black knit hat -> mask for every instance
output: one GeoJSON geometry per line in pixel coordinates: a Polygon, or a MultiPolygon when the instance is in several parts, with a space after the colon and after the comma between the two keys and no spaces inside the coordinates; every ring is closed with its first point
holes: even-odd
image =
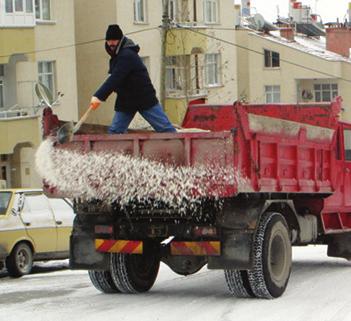
{"type": "Polygon", "coordinates": [[[109,25],[106,32],[106,36],[105,39],[108,40],[121,40],[123,37],[123,33],[119,26],[116,24],[112,24],[114,25],[109,25]]]}

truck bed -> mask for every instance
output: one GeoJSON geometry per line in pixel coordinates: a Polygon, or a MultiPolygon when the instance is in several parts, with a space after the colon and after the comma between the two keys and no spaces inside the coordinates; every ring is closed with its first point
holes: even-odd
{"type": "MultiPolygon", "coordinates": [[[[134,158],[142,158],[162,164],[170,168],[195,168],[201,166],[208,168],[216,168],[240,177],[239,181],[232,182],[228,179],[221,182],[210,182],[218,190],[215,197],[232,197],[242,192],[247,193],[306,193],[331,194],[333,190],[333,182],[335,178],[332,172],[334,143],[337,123],[336,116],[332,113],[328,115],[326,106],[322,107],[316,106],[314,112],[312,107],[305,112],[305,118],[301,117],[302,112],[298,114],[301,116],[293,121],[287,120],[289,108],[291,113],[295,112],[296,106],[274,107],[267,109],[271,112],[275,110],[274,114],[264,113],[264,109],[259,110],[257,106],[238,106],[222,106],[231,121],[231,125],[225,124],[226,130],[220,131],[206,131],[202,130],[182,133],[156,133],[148,132],[119,135],[101,135],[77,134],[71,143],[61,145],[56,144],[54,149],[70,151],[83,155],[106,153],[110,154],[112,159],[117,154],[129,155],[134,158]],[[318,116],[314,126],[312,117],[314,113],[318,116]]],[[[216,114],[221,115],[220,107],[213,108],[205,107],[205,111],[193,107],[189,112],[193,117],[187,116],[188,126],[206,124],[203,129],[216,122],[216,118],[208,113],[216,110],[216,114]],[[205,114],[209,116],[202,122],[200,116],[205,114]],[[195,121],[189,123],[189,117],[195,121]]],[[[65,191],[48,184],[46,190],[53,195],[62,194],[68,196],[65,191]]],[[[217,123],[213,127],[220,127],[217,123]]]]}

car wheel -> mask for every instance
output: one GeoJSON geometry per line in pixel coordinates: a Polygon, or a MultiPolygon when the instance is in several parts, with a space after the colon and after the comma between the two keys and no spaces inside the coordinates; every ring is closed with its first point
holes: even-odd
{"type": "Polygon", "coordinates": [[[33,263],[33,254],[31,248],[25,243],[18,243],[14,248],[11,253],[6,260],[6,267],[8,272],[11,277],[20,277],[31,272],[32,267],[33,263]]]}

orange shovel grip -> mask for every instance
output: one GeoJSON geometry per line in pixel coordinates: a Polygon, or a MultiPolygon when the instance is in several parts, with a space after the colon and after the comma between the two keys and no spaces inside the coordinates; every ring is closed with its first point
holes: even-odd
{"type": "Polygon", "coordinates": [[[95,103],[91,103],[90,106],[91,109],[95,110],[99,108],[100,104],[99,102],[93,102],[95,103]]]}

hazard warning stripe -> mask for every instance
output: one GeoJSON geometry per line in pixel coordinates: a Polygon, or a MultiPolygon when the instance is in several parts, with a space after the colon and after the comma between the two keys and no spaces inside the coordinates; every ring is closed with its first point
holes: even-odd
{"type": "Polygon", "coordinates": [[[200,256],[220,256],[221,253],[220,248],[220,242],[218,241],[210,241],[206,242],[172,242],[171,245],[171,254],[174,255],[179,255],[200,256]]]}
{"type": "Polygon", "coordinates": [[[142,254],[143,252],[143,242],[141,241],[118,240],[113,240],[95,239],[95,247],[98,252],[120,253],[137,254],[142,254]]]}

